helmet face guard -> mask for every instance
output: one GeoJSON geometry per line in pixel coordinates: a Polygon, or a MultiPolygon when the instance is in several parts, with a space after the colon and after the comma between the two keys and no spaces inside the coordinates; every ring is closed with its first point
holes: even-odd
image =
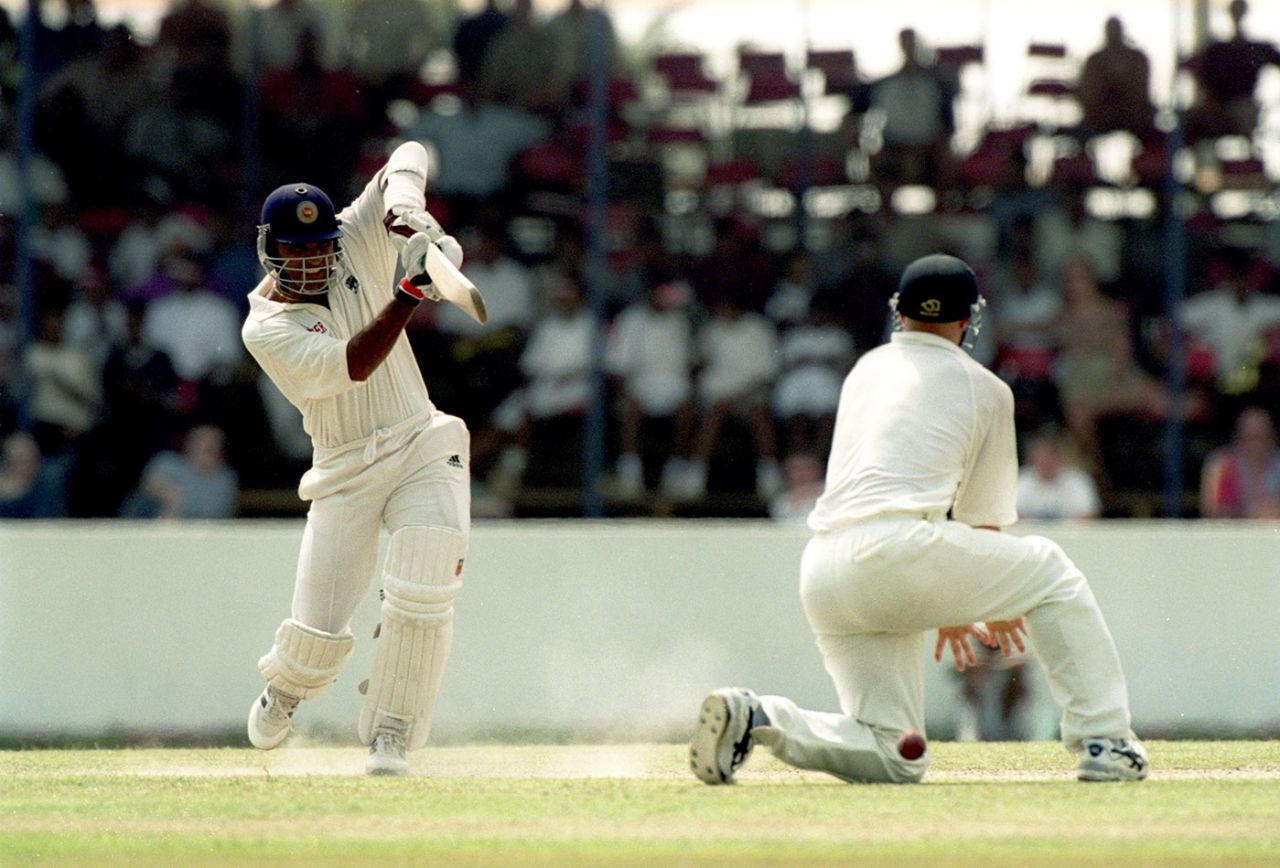
{"type": "Polygon", "coordinates": [[[283,295],[296,297],[317,296],[328,293],[330,280],[343,255],[340,246],[341,231],[332,202],[324,192],[310,184],[289,184],[278,188],[269,195],[264,203],[257,238],[258,259],[268,274],[275,278],[283,295]],[[279,244],[316,245],[320,242],[331,242],[324,251],[300,256],[282,256],[279,244]]]}

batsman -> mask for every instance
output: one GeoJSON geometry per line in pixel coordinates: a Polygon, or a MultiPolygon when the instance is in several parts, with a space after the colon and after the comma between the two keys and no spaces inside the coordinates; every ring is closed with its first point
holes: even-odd
{"type": "Polygon", "coordinates": [[[403,328],[423,301],[451,300],[481,323],[486,318],[481,296],[458,270],[463,250],[425,209],[425,189],[431,176],[427,151],[415,141],[400,145],[352,203],[338,214],[326,193],[307,183],[286,184],[270,193],[262,208],[256,248],[267,275],[252,292],[241,338],[256,361],[301,414],[313,446],[313,464],[300,480],[299,496],[310,504],[298,559],[291,613],[278,627],[273,645],[257,664],[267,686],[251,706],[247,732],[253,746],[267,751],[283,743],[300,702],[317,696],[336,680],[354,649],[350,620],[377,577],[383,597],[373,667],[368,679],[357,732],[370,749],[365,770],[377,776],[408,773],[407,751],[422,747],[428,740],[436,698],[451,645],[454,602],[460,592],[470,527],[469,434],[463,421],[434,407],[403,328]],[[385,526],[390,538],[381,575],[376,577],[380,533],[385,526]],[[403,266],[405,278],[396,284],[398,266],[403,266]]]}

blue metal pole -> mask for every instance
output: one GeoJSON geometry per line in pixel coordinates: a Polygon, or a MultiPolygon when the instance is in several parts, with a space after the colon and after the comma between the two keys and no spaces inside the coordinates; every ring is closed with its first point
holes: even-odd
{"type": "Polygon", "coordinates": [[[34,152],[34,118],[38,85],[35,38],[39,19],[39,0],[28,0],[26,18],[19,34],[19,77],[15,115],[16,157],[18,189],[18,204],[14,280],[20,306],[22,330],[18,345],[19,377],[18,428],[28,431],[31,425],[29,409],[30,384],[26,370],[25,356],[35,333],[36,309],[35,287],[31,249],[31,240],[35,222],[34,196],[30,181],[32,160],[34,152]]]}
{"type": "Polygon", "coordinates": [[[589,518],[601,518],[604,513],[600,479],[604,469],[606,425],[606,400],[603,364],[606,308],[606,224],[608,189],[608,171],[606,155],[607,109],[607,89],[610,66],[603,16],[592,15],[588,44],[589,72],[588,110],[589,134],[586,163],[585,291],[596,323],[591,351],[591,398],[584,431],[583,480],[583,515],[589,518]]]}
{"type": "MultiPolygon", "coordinates": [[[[1163,438],[1163,515],[1172,518],[1180,517],[1182,510],[1184,443],[1184,427],[1182,413],[1186,390],[1185,346],[1180,330],[1176,325],[1176,315],[1185,294],[1187,279],[1186,240],[1185,226],[1180,211],[1181,186],[1174,174],[1174,161],[1183,144],[1183,113],[1177,99],[1175,86],[1171,101],[1174,123],[1166,136],[1164,240],[1164,313],[1172,325],[1168,350],[1166,383],[1169,399],[1163,438]]],[[[1181,52],[1175,43],[1175,71],[1180,66],[1181,52]]],[[[1179,7],[1175,1],[1173,14],[1177,16],[1179,7]]],[[[1174,22],[1175,41],[1178,28],[1174,22]]]]}

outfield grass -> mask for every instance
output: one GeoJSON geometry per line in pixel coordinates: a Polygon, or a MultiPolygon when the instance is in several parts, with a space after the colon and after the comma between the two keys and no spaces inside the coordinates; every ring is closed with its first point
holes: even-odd
{"type": "Polygon", "coordinates": [[[677,745],[567,746],[467,746],[430,749],[414,756],[418,775],[401,778],[364,778],[361,749],[288,746],[268,754],[245,750],[109,750],[0,752],[0,865],[209,864],[403,865],[930,864],[1106,865],[1125,864],[1280,864],[1280,742],[1150,742],[1153,778],[1142,784],[1076,784],[1072,758],[1054,744],[931,744],[932,767],[924,785],[849,785],[815,774],[793,771],[758,751],[736,787],[706,788],[686,772],[686,749],[677,745]]]}

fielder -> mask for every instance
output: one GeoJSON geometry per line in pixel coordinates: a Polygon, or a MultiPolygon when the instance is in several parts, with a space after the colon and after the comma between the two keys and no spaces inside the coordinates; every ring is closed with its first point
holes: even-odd
{"type": "Polygon", "coordinates": [[[266,197],[258,230],[258,253],[267,275],[249,296],[250,311],[242,331],[245,346],[283,393],[301,412],[313,445],[313,463],[300,482],[299,497],[311,502],[299,556],[291,615],[278,628],[273,646],[257,665],[268,686],[251,707],[247,732],[254,747],[271,750],[286,738],[299,701],[317,696],[337,678],[354,647],[349,621],[374,580],[381,526],[391,535],[381,579],[383,598],[379,638],[357,731],[370,750],[366,768],[370,774],[406,774],[406,751],[422,747],[428,738],[436,696],[451,645],[453,606],[459,591],[470,526],[469,435],[463,421],[435,409],[402,329],[423,299],[451,299],[480,322],[485,318],[479,295],[457,271],[462,251],[424,208],[429,156],[421,145],[411,142],[399,146],[354,202],[338,214],[323,191],[304,183],[284,185],[266,197]],[[405,266],[406,279],[395,285],[397,260],[405,266]]]}
{"type": "Polygon", "coordinates": [[[689,754],[693,772],[707,784],[729,784],[758,741],[789,765],[826,772],[849,782],[918,782],[925,773],[922,642],[924,631],[940,628],[935,656],[949,643],[959,668],[972,660],[971,635],[1009,651],[1021,641],[1022,615],[1057,702],[1062,706],[1061,737],[1068,750],[1079,754],[1078,779],[1086,781],[1144,780],[1149,770],[1146,750],[1131,732],[1126,683],[1111,636],[1085,578],[1058,545],[1043,537],[1016,537],[997,532],[1015,520],[1016,452],[1012,394],[1008,387],[959,348],[985,303],[971,269],[957,258],[932,254],[907,266],[891,303],[900,332],[859,360],[843,383],[824,493],[808,520],[814,534],[803,554],[800,573],[802,602],[844,713],[805,711],[781,696],[758,696],[742,687],[716,690],[702,703],[689,754]]]}

